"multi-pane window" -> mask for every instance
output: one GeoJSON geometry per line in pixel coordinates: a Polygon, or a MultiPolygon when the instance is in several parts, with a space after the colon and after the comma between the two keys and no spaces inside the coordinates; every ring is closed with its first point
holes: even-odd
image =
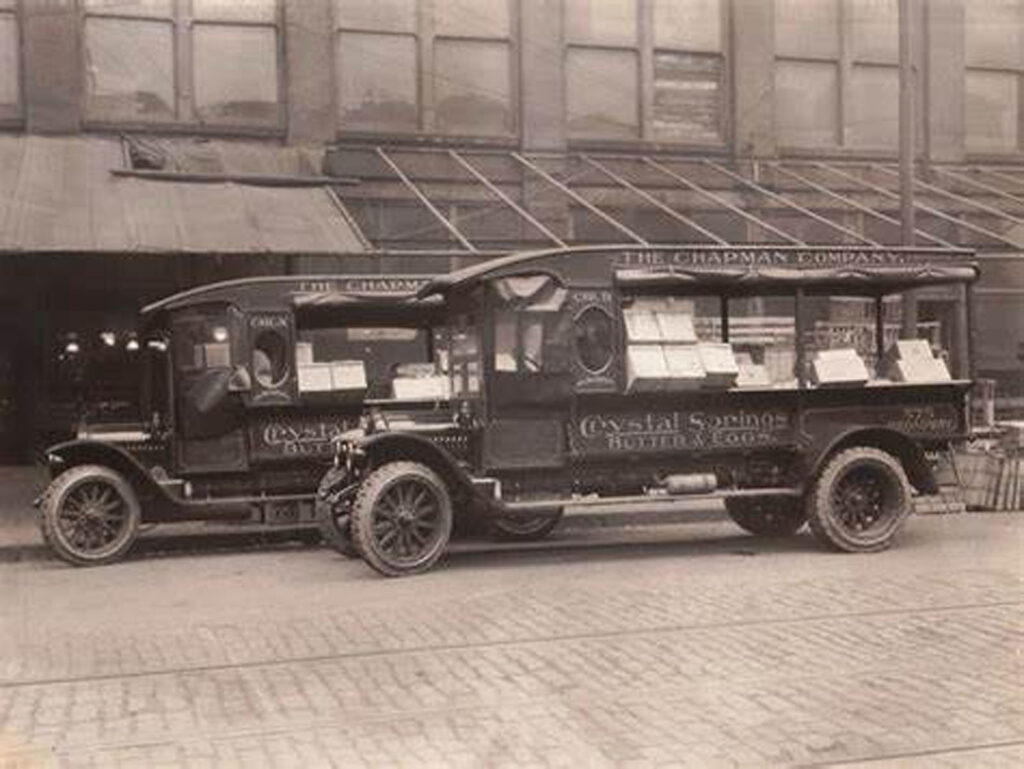
{"type": "Polygon", "coordinates": [[[727,99],[723,37],[723,4],[718,0],[564,0],[567,48],[565,61],[567,128],[571,139],[632,139],[716,145],[725,143],[727,99]]]}
{"type": "Polygon", "coordinates": [[[15,0],[0,0],[0,120],[16,117],[20,114],[20,94],[19,39],[15,4],[15,0]]]}
{"type": "Polygon", "coordinates": [[[968,151],[987,152],[1014,152],[1020,146],[1020,94],[1024,69],[1024,4],[1019,0],[972,0],[965,4],[965,96],[966,146],[968,151]]]}
{"type": "Polygon", "coordinates": [[[337,97],[339,130],[356,132],[433,133],[450,135],[509,136],[515,132],[513,45],[513,20],[509,0],[432,0],[335,0],[337,97]]]}
{"type": "Polygon", "coordinates": [[[895,149],[898,143],[898,23],[897,0],[775,0],[775,112],[779,143],[785,147],[881,149],[895,149]]]}
{"type": "Polygon", "coordinates": [[[278,127],[282,120],[279,77],[279,8],[276,0],[83,0],[87,119],[95,122],[182,123],[234,127],[278,127]]]}

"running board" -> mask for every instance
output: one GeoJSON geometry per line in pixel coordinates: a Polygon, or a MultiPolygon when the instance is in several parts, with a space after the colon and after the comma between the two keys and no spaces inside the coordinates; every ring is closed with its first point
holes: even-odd
{"type": "Polygon", "coordinates": [[[564,514],[569,515],[596,507],[628,506],[636,508],[636,512],[647,512],[649,508],[684,501],[721,501],[730,499],[776,497],[800,498],[804,495],[801,489],[793,487],[774,487],[757,489],[723,490],[698,494],[678,494],[636,495],[609,497],[590,496],[577,499],[511,502],[504,502],[497,514],[502,517],[517,518],[531,517],[561,508],[564,514]]]}

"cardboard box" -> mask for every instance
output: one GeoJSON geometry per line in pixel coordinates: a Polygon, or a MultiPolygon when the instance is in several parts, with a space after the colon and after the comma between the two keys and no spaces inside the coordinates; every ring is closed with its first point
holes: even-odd
{"type": "Polygon", "coordinates": [[[397,377],[392,382],[392,394],[395,399],[404,400],[445,400],[449,398],[449,384],[447,378],[442,376],[427,376],[425,377],[397,377]]]}
{"type": "Polygon", "coordinates": [[[362,361],[354,360],[330,362],[333,390],[337,391],[354,392],[367,390],[367,383],[364,365],[362,361]]]}
{"type": "Polygon", "coordinates": [[[329,392],[334,389],[330,363],[308,363],[297,366],[298,378],[298,388],[301,393],[329,392]]]}
{"type": "Polygon", "coordinates": [[[313,344],[310,342],[296,342],[296,362],[299,367],[314,363],[313,352],[313,344]]]}
{"type": "Polygon", "coordinates": [[[624,314],[624,318],[626,325],[627,342],[662,342],[661,330],[654,312],[648,311],[627,310],[624,314]]]}
{"type": "Polygon", "coordinates": [[[739,368],[734,353],[730,344],[705,342],[697,345],[699,356],[706,374],[704,385],[715,387],[733,387],[739,375],[739,368]]]}
{"type": "Polygon", "coordinates": [[[706,371],[697,345],[666,344],[663,348],[666,363],[667,373],[664,389],[676,390],[687,389],[692,389],[706,383],[706,371]]]}
{"type": "Polygon", "coordinates": [[[669,343],[692,344],[698,341],[694,326],[693,317],[687,313],[676,311],[657,311],[655,314],[662,341],[669,343]]]}
{"type": "Polygon", "coordinates": [[[668,370],[665,355],[661,345],[657,344],[629,345],[627,349],[627,386],[630,391],[639,392],[660,390],[668,376],[668,370]]]}
{"type": "Polygon", "coordinates": [[[895,360],[889,370],[890,377],[896,382],[928,382],[951,381],[950,373],[944,361],[938,358],[929,357],[927,358],[912,358],[895,360]]]}
{"type": "Polygon", "coordinates": [[[870,377],[869,373],[863,360],[852,347],[832,350],[825,350],[815,353],[811,369],[811,381],[821,387],[838,386],[857,386],[866,384],[870,377]]]}

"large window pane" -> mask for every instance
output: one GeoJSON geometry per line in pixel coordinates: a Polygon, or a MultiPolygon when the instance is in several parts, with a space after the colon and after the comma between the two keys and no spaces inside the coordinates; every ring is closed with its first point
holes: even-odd
{"type": "Polygon", "coordinates": [[[164,18],[170,18],[173,14],[173,0],[84,0],[85,10],[89,13],[155,17],[164,18]]]}
{"type": "Polygon", "coordinates": [[[196,111],[203,121],[221,123],[276,123],[278,116],[278,98],[276,34],[273,28],[201,24],[193,27],[193,46],[196,111]],[[225,62],[242,62],[245,66],[225,66],[225,62]]]}
{"type": "Polygon", "coordinates": [[[966,61],[969,66],[1019,68],[1024,62],[1022,51],[1022,24],[1024,20],[1024,4],[1018,0],[970,0],[964,3],[965,23],[965,47],[966,61]]]}
{"type": "Polygon", "coordinates": [[[838,101],[837,68],[831,64],[804,62],[780,62],[776,62],[775,79],[776,115],[777,131],[782,144],[790,146],[834,146],[837,142],[838,101]]]}
{"type": "Polygon", "coordinates": [[[839,0],[775,0],[774,16],[776,51],[781,56],[820,58],[839,58],[839,0]]]}
{"type": "Polygon", "coordinates": [[[400,32],[416,32],[416,0],[334,0],[335,24],[340,28],[400,32]]]}
{"type": "Polygon", "coordinates": [[[434,0],[435,31],[437,35],[446,36],[485,37],[501,37],[506,38],[510,36],[510,23],[509,0],[473,0],[470,4],[464,0],[434,0]]]}
{"type": "Polygon", "coordinates": [[[859,61],[874,61],[895,64],[898,60],[898,37],[899,25],[897,0],[853,0],[852,7],[854,51],[854,58],[859,61]]]}
{"type": "Polygon", "coordinates": [[[638,69],[636,53],[628,51],[569,49],[566,65],[568,128],[571,135],[577,137],[608,138],[633,138],[639,135],[638,69]]]}
{"type": "Polygon", "coordinates": [[[671,48],[682,48],[694,51],[720,52],[722,36],[720,0],[655,0],[654,9],[654,30],[656,47],[671,48]]]}
{"type": "Polygon", "coordinates": [[[665,141],[688,141],[704,143],[721,143],[723,139],[723,70],[721,57],[684,53],[656,52],[654,58],[654,105],[653,128],[656,140],[665,141]]]}
{"type": "Polygon", "coordinates": [[[898,70],[894,67],[870,66],[854,66],[851,71],[851,87],[849,109],[846,128],[848,142],[851,146],[869,148],[894,148],[898,146],[899,121],[899,85],[898,70]]]}
{"type": "Polygon", "coordinates": [[[276,0],[192,0],[192,8],[193,16],[200,19],[219,20],[229,21],[233,20],[275,22],[276,12],[276,0]]]}
{"type": "Polygon", "coordinates": [[[509,47],[507,43],[479,41],[437,40],[434,47],[435,111],[436,128],[442,133],[501,134],[511,133],[513,129],[512,120],[509,47]]]}
{"type": "Polygon", "coordinates": [[[966,92],[965,102],[966,114],[966,142],[968,149],[982,151],[1015,151],[1018,143],[1018,113],[1019,76],[1011,73],[968,71],[965,78],[966,92]]]}
{"type": "Polygon", "coordinates": [[[567,39],[573,42],[609,45],[635,45],[637,41],[637,9],[636,0],[565,0],[565,26],[567,39]]]}
{"type": "Polygon", "coordinates": [[[19,100],[19,74],[18,39],[16,22],[13,14],[0,13],[0,106],[16,105],[19,100]]]}
{"type": "Polygon", "coordinates": [[[416,38],[399,35],[377,35],[357,33],[339,33],[337,57],[341,129],[352,128],[382,130],[413,131],[418,128],[417,70],[416,38]]]}
{"type": "Polygon", "coordinates": [[[171,23],[92,18],[87,18],[85,26],[86,74],[89,113],[91,117],[145,120],[168,120],[174,117],[175,89],[172,27],[171,23]]]}

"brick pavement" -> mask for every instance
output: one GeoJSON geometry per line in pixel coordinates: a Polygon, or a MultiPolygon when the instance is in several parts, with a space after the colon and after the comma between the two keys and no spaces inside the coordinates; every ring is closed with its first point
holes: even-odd
{"type": "Polygon", "coordinates": [[[0,766],[646,766],[879,765],[880,757],[896,766],[1018,766],[1024,756],[1024,693],[1021,683],[1024,518],[959,516],[914,522],[903,548],[864,558],[820,553],[804,538],[778,545],[736,535],[725,525],[651,534],[651,542],[611,545],[612,531],[583,551],[457,557],[441,571],[410,580],[381,580],[325,551],[182,556],[82,571],[46,562],[0,564],[0,590],[8,597],[0,616],[0,766]]]}

